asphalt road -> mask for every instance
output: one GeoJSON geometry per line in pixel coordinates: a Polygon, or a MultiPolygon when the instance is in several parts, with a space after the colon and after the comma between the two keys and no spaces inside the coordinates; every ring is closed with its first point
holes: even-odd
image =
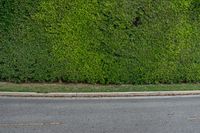
{"type": "Polygon", "coordinates": [[[145,98],[123,99],[74,99],[50,99],[28,98],[0,98],[0,133],[200,133],[200,96],[191,96],[191,97],[155,98],[145,98]]]}

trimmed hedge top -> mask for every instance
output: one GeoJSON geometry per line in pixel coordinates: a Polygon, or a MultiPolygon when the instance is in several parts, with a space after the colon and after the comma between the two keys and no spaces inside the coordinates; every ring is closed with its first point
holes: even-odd
{"type": "Polygon", "coordinates": [[[0,81],[27,82],[54,82],[58,81],[109,84],[129,83],[136,84],[165,83],[192,82],[200,82],[200,0],[104,0],[24,0],[0,0],[0,81]]]}

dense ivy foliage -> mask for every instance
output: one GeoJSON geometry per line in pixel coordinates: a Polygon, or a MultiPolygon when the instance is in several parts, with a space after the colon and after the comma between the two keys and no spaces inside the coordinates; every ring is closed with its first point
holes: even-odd
{"type": "Polygon", "coordinates": [[[25,82],[52,82],[56,81],[94,83],[108,84],[129,83],[138,84],[161,83],[196,82],[200,82],[200,0],[103,0],[0,0],[0,80],[4,81],[25,82]]]}

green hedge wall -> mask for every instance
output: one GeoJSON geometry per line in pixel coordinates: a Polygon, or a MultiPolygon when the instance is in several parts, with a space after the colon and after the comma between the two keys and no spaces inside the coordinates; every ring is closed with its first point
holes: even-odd
{"type": "Polygon", "coordinates": [[[200,82],[200,0],[103,0],[0,0],[0,81],[27,82],[55,82],[59,81],[68,82],[75,82],[109,84],[131,83],[136,84],[169,83],[190,82],[200,82]]]}

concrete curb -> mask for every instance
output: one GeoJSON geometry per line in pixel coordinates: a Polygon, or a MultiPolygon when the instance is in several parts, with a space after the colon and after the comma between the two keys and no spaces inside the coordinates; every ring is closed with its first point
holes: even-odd
{"type": "Polygon", "coordinates": [[[154,92],[110,92],[92,93],[43,93],[25,92],[0,92],[0,96],[3,97],[59,97],[74,98],[72,97],[80,98],[89,97],[87,98],[105,97],[134,97],[151,96],[177,96],[194,95],[200,95],[200,91],[156,91],[154,92]]]}

